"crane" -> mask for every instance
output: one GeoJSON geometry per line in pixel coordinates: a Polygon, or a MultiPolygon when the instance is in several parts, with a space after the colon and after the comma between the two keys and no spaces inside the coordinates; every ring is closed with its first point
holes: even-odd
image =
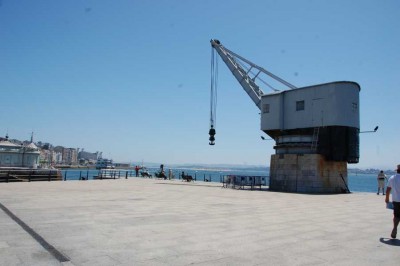
{"type": "Polygon", "coordinates": [[[261,110],[261,98],[265,93],[256,82],[256,80],[275,92],[280,91],[273,86],[265,81],[261,76],[266,75],[290,89],[296,89],[297,87],[252,62],[230,50],[222,45],[219,40],[211,39],[212,54],[211,63],[211,85],[210,116],[209,145],[215,145],[215,136],[216,132],[215,128],[216,120],[217,92],[218,66],[218,61],[214,51],[216,51],[222,59],[242,87],[257,107],[261,110]]]}
{"type": "Polygon", "coordinates": [[[351,81],[337,81],[298,88],[245,58],[223,46],[220,41],[212,38],[211,43],[212,54],[211,67],[211,87],[209,145],[215,145],[218,66],[218,54],[236,79],[260,111],[260,129],[275,141],[274,149],[275,153],[271,154],[270,167],[269,189],[274,191],[320,193],[339,193],[348,192],[347,181],[347,163],[359,163],[359,137],[360,129],[359,94],[361,89],[358,83],[351,81]],[[266,93],[267,89],[273,92],[266,93]]]}

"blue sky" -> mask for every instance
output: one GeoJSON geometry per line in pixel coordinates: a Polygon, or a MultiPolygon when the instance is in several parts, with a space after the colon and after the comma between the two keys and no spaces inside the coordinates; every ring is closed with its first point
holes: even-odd
{"type": "Polygon", "coordinates": [[[350,80],[361,84],[360,105],[361,131],[370,130],[379,125],[378,133],[360,135],[360,163],[348,167],[391,169],[400,162],[399,152],[400,46],[400,2],[395,0],[375,1],[271,1],[174,1],[105,1],[1,0],[0,5],[0,90],[1,94],[0,135],[8,133],[11,138],[28,139],[34,130],[36,140],[92,151],[103,151],[103,155],[122,162],[146,161],[168,164],[189,163],[268,165],[273,149],[273,142],[261,140],[260,120],[257,108],[220,59],[216,146],[208,146],[211,50],[209,40],[215,38],[230,49],[299,87],[334,81],[350,80]]]}

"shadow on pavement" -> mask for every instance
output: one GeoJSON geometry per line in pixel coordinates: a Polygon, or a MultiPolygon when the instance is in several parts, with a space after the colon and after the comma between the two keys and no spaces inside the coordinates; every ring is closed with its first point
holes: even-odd
{"type": "Polygon", "coordinates": [[[400,240],[398,239],[385,238],[381,237],[380,240],[380,242],[388,245],[396,246],[400,246],[400,240]]]}

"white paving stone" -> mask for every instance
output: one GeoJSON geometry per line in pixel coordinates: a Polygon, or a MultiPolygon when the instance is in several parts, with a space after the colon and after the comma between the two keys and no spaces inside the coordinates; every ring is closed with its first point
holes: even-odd
{"type": "Polygon", "coordinates": [[[397,265],[400,258],[400,240],[390,240],[392,212],[385,209],[384,198],[372,193],[359,193],[332,195],[314,195],[226,189],[215,183],[168,181],[149,179],[130,178],[118,180],[16,183],[0,184],[0,202],[69,259],[69,262],[60,263],[0,209],[0,265],[190,265],[384,265],[397,265]]]}

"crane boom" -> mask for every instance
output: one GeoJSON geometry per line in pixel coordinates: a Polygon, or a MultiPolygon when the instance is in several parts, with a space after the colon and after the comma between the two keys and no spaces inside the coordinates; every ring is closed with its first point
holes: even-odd
{"type": "Polygon", "coordinates": [[[280,91],[260,78],[260,74],[264,74],[291,89],[296,89],[295,86],[278,77],[270,72],[228,49],[222,45],[217,39],[211,39],[212,52],[211,69],[211,87],[210,116],[209,145],[215,145],[215,136],[216,132],[215,127],[216,118],[217,88],[218,70],[217,57],[214,55],[216,51],[230,70],[239,83],[258,108],[260,111],[262,108],[262,97],[265,93],[254,80],[260,81],[274,91],[280,91]]]}
{"type": "MultiPolygon", "coordinates": [[[[218,40],[213,39],[210,41],[212,46],[217,52],[230,70],[239,83],[259,109],[261,110],[261,97],[265,94],[261,88],[255,83],[255,79],[258,78],[259,74],[263,73],[292,89],[296,89],[295,86],[278,77],[270,72],[246,59],[223,46],[218,40]],[[259,71],[252,77],[249,75],[254,68],[259,71]],[[249,67],[246,72],[244,65],[239,61],[241,61],[249,65],[249,67]]],[[[273,90],[278,91],[270,85],[262,80],[261,81],[273,90]]]]}

